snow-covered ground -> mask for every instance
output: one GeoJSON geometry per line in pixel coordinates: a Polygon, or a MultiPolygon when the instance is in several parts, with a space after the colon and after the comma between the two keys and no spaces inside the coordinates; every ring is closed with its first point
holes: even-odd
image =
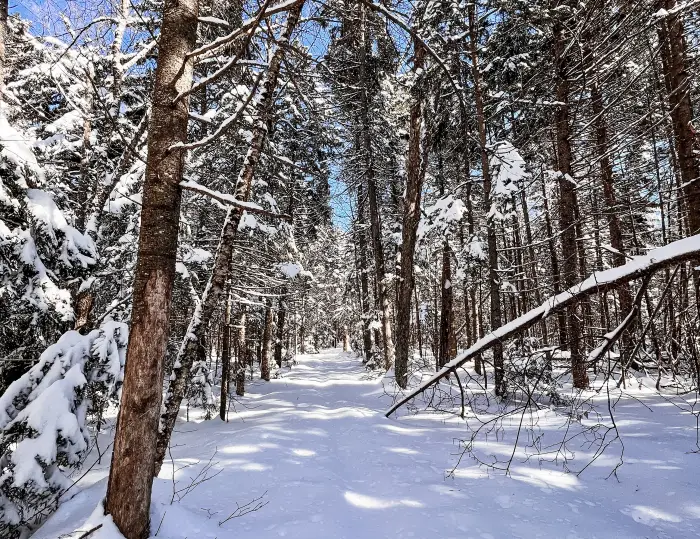
{"type": "MultiPolygon", "coordinates": [[[[579,477],[554,464],[516,458],[509,476],[481,467],[466,457],[454,473],[449,475],[461,453],[459,439],[468,435],[459,419],[445,420],[446,415],[402,415],[387,420],[382,413],[391,403],[380,376],[368,374],[354,355],[327,349],[318,355],[298,356],[299,364],[275,381],[251,383],[226,424],[220,420],[200,421],[200,411],[190,412],[190,423],[180,422],[173,439],[172,462],[167,460],[153,491],[152,521],[158,539],[226,538],[355,539],[418,538],[677,538],[700,537],[700,479],[694,416],[648,391],[617,403],[616,420],[624,442],[624,466],[606,480],[619,458],[621,445],[615,444],[579,477]],[[258,510],[220,524],[240,506],[257,499],[266,504],[258,510]],[[203,471],[204,480],[187,493],[188,484],[203,471]]],[[[86,531],[101,519],[90,516],[104,494],[107,470],[103,465],[94,467],[81,483],[88,486],[70,500],[35,534],[34,539],[53,539],[78,529],[86,531]]],[[[506,440],[488,440],[483,449],[498,455],[513,450],[506,440]]],[[[114,538],[108,522],[90,538],[114,538]]],[[[591,456],[584,451],[574,462],[591,456]]]]}

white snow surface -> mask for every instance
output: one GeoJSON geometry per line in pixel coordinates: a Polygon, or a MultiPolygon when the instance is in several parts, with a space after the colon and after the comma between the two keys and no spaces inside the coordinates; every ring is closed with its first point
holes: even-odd
{"type": "MultiPolygon", "coordinates": [[[[618,403],[616,417],[625,445],[623,467],[606,480],[618,460],[620,447],[614,445],[579,477],[554,464],[516,458],[508,478],[464,458],[453,476],[446,473],[456,465],[460,450],[455,441],[467,434],[460,419],[423,413],[387,419],[382,414],[390,402],[388,378],[367,373],[357,357],[335,349],[296,357],[300,363],[267,384],[256,379],[231,411],[229,422],[200,420],[201,412],[190,410],[190,423],[178,422],[172,442],[173,462],[167,459],[153,489],[151,520],[158,539],[210,538],[267,539],[282,537],[293,539],[484,538],[700,538],[699,474],[695,442],[695,420],[650,390],[627,389],[633,397],[618,403]],[[176,489],[183,489],[212,459],[211,477],[178,502],[171,503],[174,471],[176,489]],[[257,511],[219,525],[236,507],[259,497],[269,503],[257,511]]],[[[83,490],[62,505],[56,514],[34,535],[34,539],[50,539],[103,524],[90,539],[120,538],[110,518],[101,515],[109,455],[82,480],[83,490]]],[[[492,438],[481,449],[503,457],[513,450],[508,443],[492,438]]],[[[582,466],[593,454],[581,445],[572,464],[582,466]]]]}

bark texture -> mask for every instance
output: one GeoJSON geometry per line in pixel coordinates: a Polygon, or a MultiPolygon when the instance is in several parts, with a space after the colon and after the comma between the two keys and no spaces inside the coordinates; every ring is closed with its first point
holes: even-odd
{"type": "MultiPolygon", "coordinates": [[[[191,367],[196,355],[197,348],[204,342],[205,334],[216,306],[222,296],[225,282],[228,276],[228,262],[231,257],[237,232],[243,212],[240,208],[229,208],[223,227],[213,266],[212,273],[202,296],[201,305],[192,318],[178,356],[169,387],[161,420],[161,428],[159,432],[155,473],[160,470],[186,387],[191,367]]],[[[300,16],[302,4],[290,8],[285,28],[271,57],[266,76],[259,96],[255,103],[253,114],[255,119],[251,141],[238,178],[235,199],[243,201],[249,200],[253,180],[267,134],[269,117],[272,111],[274,91],[287,44],[300,16]]]]}
{"type": "MultiPolygon", "coordinates": [[[[487,216],[490,211],[492,200],[491,196],[492,184],[487,148],[486,125],[484,106],[481,74],[478,55],[478,35],[477,31],[475,7],[472,3],[468,8],[470,44],[470,50],[479,136],[481,164],[484,183],[484,210],[487,216]]],[[[487,218],[487,237],[489,289],[490,301],[490,319],[492,331],[502,325],[502,312],[500,298],[500,278],[498,272],[498,264],[497,241],[494,219],[487,218]]],[[[503,349],[501,344],[497,343],[493,348],[494,381],[496,395],[501,396],[505,395],[506,389],[504,374],[503,349]]]]}
{"type": "Polygon", "coordinates": [[[229,285],[227,296],[223,327],[222,348],[221,356],[222,368],[220,388],[220,417],[223,421],[227,421],[228,399],[230,389],[231,367],[231,331],[232,299],[229,285]]]}
{"type": "Polygon", "coordinates": [[[124,381],[107,492],[106,510],[126,539],[143,539],[149,535],[149,514],[162,390],[163,363],[168,337],[170,312],[175,269],[181,196],[180,182],[183,174],[184,156],[182,152],[169,150],[173,145],[186,140],[189,114],[187,99],[172,105],[176,95],[190,87],[192,80],[192,64],[186,60],[187,53],[194,47],[197,32],[198,0],[166,0],[163,7],[163,20],[159,41],[160,52],[156,70],[148,144],[148,155],[142,203],[138,254],[133,291],[133,310],[124,381]]]}
{"type": "Polygon", "coordinates": [[[368,37],[367,18],[366,10],[364,4],[360,6],[361,19],[360,32],[360,45],[358,49],[359,78],[361,87],[360,93],[360,139],[365,178],[367,184],[369,205],[372,244],[374,253],[377,293],[381,313],[384,366],[388,371],[393,362],[395,351],[391,323],[391,306],[389,300],[388,286],[386,280],[385,260],[381,236],[381,220],[379,208],[371,139],[371,126],[369,112],[369,89],[370,83],[367,65],[371,49],[368,37]]]}
{"type": "MultiPolygon", "coordinates": [[[[397,384],[404,389],[408,386],[408,364],[410,348],[411,310],[411,302],[414,284],[414,257],[420,213],[421,193],[426,171],[426,158],[425,149],[429,146],[424,142],[425,132],[423,125],[423,98],[419,80],[416,84],[410,110],[408,152],[406,166],[407,175],[405,195],[403,203],[402,240],[399,253],[397,317],[396,328],[397,344],[396,348],[395,375],[397,384]]],[[[418,71],[424,68],[425,50],[421,43],[414,41],[414,70],[418,71]]]]}
{"type": "MultiPolygon", "coordinates": [[[[554,120],[555,124],[559,190],[560,194],[559,205],[559,226],[561,234],[561,248],[563,260],[562,275],[565,287],[569,288],[579,281],[579,268],[576,235],[576,185],[572,175],[572,156],[569,120],[569,93],[570,87],[568,79],[564,31],[562,23],[556,21],[554,30],[555,42],[555,77],[557,106],[554,120]]],[[[575,388],[582,389],[588,387],[588,378],[584,359],[581,350],[581,341],[582,333],[581,322],[576,304],[572,304],[567,311],[567,343],[571,358],[573,384],[575,388]]]]}
{"type": "Polygon", "coordinates": [[[270,381],[270,357],[272,334],[272,310],[270,302],[268,300],[265,310],[265,316],[263,329],[261,357],[260,365],[261,373],[261,378],[266,381],[270,381]]]}

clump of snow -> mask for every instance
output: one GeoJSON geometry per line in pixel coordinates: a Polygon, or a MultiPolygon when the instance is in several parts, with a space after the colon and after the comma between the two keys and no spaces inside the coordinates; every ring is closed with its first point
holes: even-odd
{"type": "Polygon", "coordinates": [[[292,262],[283,262],[278,265],[279,271],[289,279],[293,279],[300,276],[303,277],[313,278],[311,272],[305,270],[301,264],[292,262]]]}
{"type": "Polygon", "coordinates": [[[527,171],[525,162],[516,148],[508,141],[499,141],[491,149],[490,166],[494,175],[493,179],[492,196],[498,198],[509,198],[520,189],[522,180],[530,176],[527,171]]]}
{"type": "Polygon", "coordinates": [[[78,262],[83,268],[95,263],[96,254],[94,243],[90,237],[84,235],[76,229],[68,224],[62,211],[58,208],[50,194],[45,191],[37,189],[27,189],[27,207],[37,221],[43,224],[45,231],[54,242],[58,242],[57,231],[62,235],[62,251],[60,258],[66,265],[71,266],[73,262],[78,262]]]}
{"type": "Polygon", "coordinates": [[[463,201],[450,194],[440,199],[434,204],[425,209],[424,216],[419,223],[416,237],[420,240],[427,236],[432,231],[436,230],[441,234],[445,234],[451,226],[461,221],[466,212],[466,207],[463,201]]]}
{"type": "Polygon", "coordinates": [[[0,155],[15,166],[15,172],[18,177],[22,178],[26,169],[38,177],[43,179],[43,172],[37,161],[35,156],[30,147],[31,141],[27,140],[17,129],[10,125],[3,110],[0,110],[0,155]]]}

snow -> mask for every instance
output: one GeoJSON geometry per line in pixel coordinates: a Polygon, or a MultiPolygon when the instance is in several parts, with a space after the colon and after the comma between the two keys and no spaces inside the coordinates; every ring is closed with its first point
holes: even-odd
{"type": "Polygon", "coordinates": [[[225,204],[229,204],[239,208],[247,208],[251,210],[260,210],[263,208],[257,204],[250,202],[237,199],[231,195],[210,189],[198,183],[191,180],[181,181],[180,186],[184,188],[207,196],[225,204]]]}
{"type": "Polygon", "coordinates": [[[198,16],[198,21],[202,23],[209,24],[225,26],[229,26],[229,23],[225,20],[218,18],[210,16],[200,16],[199,18],[198,16]]]}
{"type": "Polygon", "coordinates": [[[0,155],[15,165],[17,174],[20,178],[23,177],[22,172],[27,168],[39,178],[43,178],[43,173],[30,147],[30,141],[25,139],[14,127],[10,125],[5,115],[4,110],[0,110],[0,155]]]}
{"type": "Polygon", "coordinates": [[[625,264],[591,274],[588,278],[569,289],[555,296],[548,298],[544,303],[503,325],[481,338],[468,349],[459,354],[434,375],[421,382],[420,387],[412,390],[404,399],[409,399],[422,389],[435,383],[453,369],[463,364],[465,360],[494,342],[509,337],[514,331],[535,321],[547,316],[551,309],[571,299],[574,295],[601,287],[607,283],[611,283],[626,276],[632,277],[639,272],[688,254],[700,251],[700,234],[679,240],[653,250],[643,256],[634,257],[625,264]]]}
{"type": "Polygon", "coordinates": [[[53,241],[57,241],[56,231],[60,231],[65,239],[63,243],[63,251],[60,258],[66,265],[71,266],[73,261],[78,262],[83,268],[95,263],[96,255],[94,243],[90,237],[83,234],[67,223],[62,211],[58,208],[50,194],[42,190],[36,189],[27,189],[27,207],[34,217],[44,224],[46,231],[53,241]]]}
{"type": "Polygon", "coordinates": [[[33,488],[40,487],[65,488],[70,484],[54,464],[60,451],[63,456],[62,465],[76,465],[87,450],[88,439],[83,427],[89,403],[82,391],[88,381],[106,383],[105,396],[110,397],[120,388],[125,357],[128,330],[125,324],[107,320],[100,328],[84,335],[72,330],[64,333],[59,340],[44,351],[36,364],[26,373],[10,385],[0,399],[0,448],[4,448],[2,458],[9,458],[10,466],[2,464],[1,482],[12,480],[12,486],[20,488],[31,483],[33,488]],[[14,433],[27,431],[27,435],[14,438],[14,433]],[[7,452],[8,443],[13,447],[7,452]]]}
{"type": "Polygon", "coordinates": [[[301,264],[292,262],[285,262],[278,265],[278,268],[280,272],[290,279],[294,279],[298,276],[313,278],[311,272],[305,270],[301,264]]]}
{"type": "Polygon", "coordinates": [[[43,487],[48,486],[41,463],[52,463],[57,457],[57,435],[70,442],[71,448],[70,456],[77,455],[87,449],[87,439],[83,436],[80,425],[85,414],[85,406],[76,411],[73,406],[75,391],[85,385],[86,381],[80,365],[74,365],[65,374],[63,378],[54,382],[47,388],[8,425],[9,429],[14,424],[26,423],[27,427],[38,433],[35,437],[27,437],[19,442],[10,457],[14,470],[13,486],[21,487],[31,481],[38,486],[43,487]]]}
{"type": "MultiPolygon", "coordinates": [[[[358,358],[335,349],[297,357],[299,364],[271,382],[252,381],[245,396],[233,405],[228,423],[218,419],[177,424],[172,444],[173,462],[167,459],[153,489],[151,519],[157,539],[216,538],[358,539],[415,538],[631,538],[648,537],[679,538],[698,537],[700,476],[687,471],[697,468],[694,415],[681,413],[667,398],[654,395],[653,391],[630,389],[631,397],[618,403],[616,418],[624,441],[624,465],[607,480],[620,455],[620,445],[611,447],[579,477],[558,465],[517,455],[509,477],[464,458],[452,475],[461,451],[456,441],[468,435],[463,422],[454,416],[422,414],[386,419],[381,412],[392,400],[385,392],[389,379],[367,373],[358,358]],[[179,501],[173,501],[173,487],[184,489],[212,460],[207,478],[179,501]],[[257,511],[221,524],[237,507],[258,498],[266,504],[257,511]]],[[[57,513],[34,535],[34,539],[52,539],[79,529],[85,531],[102,523],[90,539],[114,539],[119,536],[101,508],[109,458],[103,457],[77,495],[63,504],[57,513]]],[[[513,449],[508,442],[516,427],[510,426],[498,437],[481,442],[480,449],[486,454],[507,455],[513,449]]],[[[569,465],[582,464],[592,456],[582,441],[569,465]]],[[[562,431],[545,430],[544,444],[551,435],[560,436],[562,431]]]]}
{"type": "Polygon", "coordinates": [[[490,158],[490,166],[495,171],[493,182],[493,196],[505,198],[509,198],[520,188],[522,180],[530,175],[527,173],[525,162],[515,147],[508,141],[500,141],[491,148],[492,154],[490,158]]]}
{"type": "Polygon", "coordinates": [[[437,230],[444,234],[450,227],[459,223],[466,212],[466,207],[463,201],[450,194],[440,199],[434,204],[425,209],[425,216],[420,219],[417,231],[417,238],[420,240],[424,238],[433,230],[437,230]]]}

